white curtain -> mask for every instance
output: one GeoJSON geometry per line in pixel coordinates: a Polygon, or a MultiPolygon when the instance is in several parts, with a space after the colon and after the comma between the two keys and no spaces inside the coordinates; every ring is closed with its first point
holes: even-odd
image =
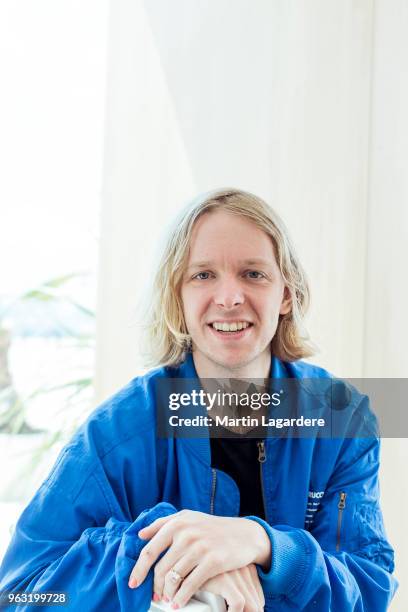
{"type": "MultiPolygon", "coordinates": [[[[408,371],[406,313],[408,309],[408,290],[406,285],[407,203],[408,105],[407,37],[408,7],[404,0],[310,0],[206,0],[115,0],[111,5],[109,68],[98,306],[97,396],[101,400],[143,369],[138,346],[138,305],[144,297],[165,225],[192,195],[219,186],[235,186],[250,190],[266,198],[286,220],[310,278],[313,298],[309,324],[310,332],[322,351],[313,360],[341,376],[405,377],[408,371]]],[[[408,496],[404,475],[408,454],[407,440],[383,440],[382,501],[389,536],[397,551],[397,577],[408,574],[408,540],[403,525],[408,496]]],[[[403,583],[391,609],[404,611],[408,604],[408,589],[403,583]]]]}

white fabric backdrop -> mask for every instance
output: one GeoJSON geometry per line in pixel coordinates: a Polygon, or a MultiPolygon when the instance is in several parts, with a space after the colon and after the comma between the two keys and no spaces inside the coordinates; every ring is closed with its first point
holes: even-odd
{"type": "MultiPolygon", "coordinates": [[[[404,0],[313,0],[307,3],[290,0],[220,0],[205,2],[186,0],[117,0],[111,3],[109,69],[98,305],[97,396],[101,400],[142,370],[137,345],[137,303],[143,298],[153,270],[155,251],[166,224],[187,199],[199,192],[219,186],[235,186],[250,190],[266,198],[286,220],[311,279],[313,300],[309,328],[321,351],[313,360],[341,376],[408,376],[407,333],[408,288],[404,286],[407,236],[407,186],[408,120],[403,110],[408,107],[407,37],[408,8],[404,0]]],[[[382,501],[389,536],[397,552],[397,577],[408,575],[408,542],[404,522],[408,491],[404,478],[408,449],[407,440],[383,440],[382,501]]],[[[408,588],[403,583],[391,609],[404,611],[408,605],[408,588]]]]}

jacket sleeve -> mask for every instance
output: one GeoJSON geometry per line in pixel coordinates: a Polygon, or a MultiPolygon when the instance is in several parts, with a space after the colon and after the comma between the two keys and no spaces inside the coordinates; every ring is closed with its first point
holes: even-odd
{"type": "MultiPolygon", "coordinates": [[[[66,592],[69,604],[62,609],[75,610],[101,610],[105,612],[124,610],[147,611],[150,607],[153,585],[152,569],[141,586],[135,589],[128,588],[128,580],[132,569],[146,541],[138,539],[137,532],[159,517],[174,513],[176,509],[168,503],[160,503],[149,510],[141,512],[134,522],[122,521],[112,516],[106,520],[100,519],[108,506],[96,472],[85,481],[80,493],[73,501],[63,489],[46,482],[42,485],[18,521],[12,540],[4,558],[0,572],[0,592],[66,592]]],[[[29,611],[30,605],[8,605],[7,610],[29,611]]],[[[46,606],[46,609],[55,610],[55,606],[46,606]]]]}
{"type": "MultiPolygon", "coordinates": [[[[317,512],[310,531],[285,525],[270,525],[257,517],[247,517],[259,522],[266,530],[271,540],[272,558],[270,570],[266,573],[258,566],[258,572],[268,604],[268,609],[285,610],[294,609],[328,611],[382,612],[386,610],[398,586],[396,579],[391,575],[394,568],[393,551],[386,538],[379,501],[378,473],[379,461],[379,438],[365,439],[348,439],[344,441],[339,460],[317,512]]],[[[324,444],[330,444],[332,440],[323,440],[324,444]]]]}

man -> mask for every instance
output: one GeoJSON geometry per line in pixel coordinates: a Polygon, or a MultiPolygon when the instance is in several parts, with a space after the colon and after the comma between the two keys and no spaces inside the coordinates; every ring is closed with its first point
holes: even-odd
{"type": "MultiPolygon", "coordinates": [[[[280,219],[262,200],[246,192],[226,190],[203,195],[181,216],[170,238],[157,274],[150,326],[153,360],[162,367],[136,379],[92,414],[61,454],[50,475],[21,516],[1,570],[1,590],[48,592],[66,591],[71,609],[148,610],[151,598],[169,600],[174,609],[182,607],[199,588],[221,594],[232,611],[269,610],[386,610],[396,588],[393,572],[393,552],[385,536],[378,500],[379,439],[375,438],[256,438],[216,439],[187,437],[160,438],[155,434],[159,415],[155,392],[160,382],[221,379],[331,379],[326,371],[298,360],[312,353],[302,325],[309,295],[306,278],[280,219]]],[[[355,410],[366,400],[354,392],[355,410]]]]}

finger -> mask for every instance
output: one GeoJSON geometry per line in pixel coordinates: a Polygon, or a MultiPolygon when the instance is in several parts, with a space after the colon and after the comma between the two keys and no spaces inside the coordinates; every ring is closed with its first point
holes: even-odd
{"type": "Polygon", "coordinates": [[[228,606],[228,612],[259,612],[264,609],[253,598],[246,585],[245,577],[242,581],[242,568],[239,570],[235,570],[221,573],[209,580],[200,587],[200,591],[207,591],[222,596],[228,606]]]}
{"type": "MultiPolygon", "coordinates": [[[[242,585],[242,581],[243,582],[249,597],[248,603],[252,604],[247,608],[249,610],[253,610],[255,605],[257,612],[263,604],[262,603],[261,595],[256,588],[253,575],[249,566],[247,566],[238,570],[239,576],[238,583],[242,585]]],[[[241,590],[243,587],[241,585],[241,590]]]]}
{"type": "Polygon", "coordinates": [[[157,519],[149,525],[139,530],[138,535],[141,539],[149,539],[153,537],[157,533],[161,527],[176,517],[179,513],[174,514],[157,519]]]}
{"type": "Polygon", "coordinates": [[[162,552],[171,546],[173,535],[173,531],[168,529],[166,525],[144,546],[132,571],[129,578],[129,587],[134,588],[143,583],[150,569],[162,552]]]}
{"type": "MultiPolygon", "coordinates": [[[[174,568],[184,579],[192,570],[197,564],[197,560],[191,553],[187,554],[185,549],[173,544],[164,556],[159,560],[154,569],[154,592],[161,598],[164,594],[169,598],[174,596],[177,589],[173,588],[169,588],[165,589],[166,577],[174,568]]],[[[169,581],[170,577],[169,575],[168,580],[170,586],[175,581],[169,581]]],[[[178,588],[179,584],[174,585],[178,588]]]]}
{"type": "Polygon", "coordinates": [[[186,549],[174,543],[156,564],[154,571],[154,575],[153,590],[159,597],[163,597],[166,576],[172,569],[176,569],[183,578],[185,578],[197,564],[197,559],[190,553],[186,552],[186,549]]]}
{"type": "Polygon", "coordinates": [[[222,595],[226,601],[227,607],[228,612],[244,612],[245,608],[245,598],[243,594],[236,588],[235,584],[232,584],[226,593],[222,595]]]}
{"type": "Polygon", "coordinates": [[[184,580],[181,584],[176,594],[173,599],[173,604],[176,604],[180,608],[186,605],[190,599],[200,588],[208,580],[220,573],[220,570],[216,564],[210,564],[208,561],[204,560],[198,564],[188,576],[184,580]]]}
{"type": "Polygon", "coordinates": [[[261,609],[263,609],[265,605],[265,601],[264,594],[260,581],[256,567],[253,563],[246,567],[248,567],[251,576],[252,582],[257,593],[260,603],[261,609]]]}
{"type": "MultiPolygon", "coordinates": [[[[243,612],[245,605],[245,598],[244,596],[237,587],[236,583],[236,579],[233,571],[222,574],[222,578],[219,583],[219,588],[212,588],[212,580],[201,586],[202,590],[207,590],[207,583],[209,586],[209,590],[223,597],[225,601],[228,612],[243,612]]],[[[218,577],[221,577],[221,575],[215,578],[216,582],[218,577]]]]}
{"type": "Polygon", "coordinates": [[[244,600],[240,593],[237,591],[234,595],[230,595],[226,601],[227,607],[228,612],[244,612],[244,600]]]}
{"type": "Polygon", "coordinates": [[[238,590],[243,597],[245,602],[244,607],[244,612],[258,612],[260,608],[260,604],[256,591],[253,587],[251,578],[250,573],[245,571],[245,568],[241,568],[241,569],[234,572],[235,576],[236,584],[238,590]]]}
{"type": "Polygon", "coordinates": [[[197,561],[194,557],[190,556],[181,558],[179,562],[174,565],[166,574],[164,578],[163,598],[166,602],[166,599],[174,601],[177,592],[185,579],[197,565],[197,561]]]}

